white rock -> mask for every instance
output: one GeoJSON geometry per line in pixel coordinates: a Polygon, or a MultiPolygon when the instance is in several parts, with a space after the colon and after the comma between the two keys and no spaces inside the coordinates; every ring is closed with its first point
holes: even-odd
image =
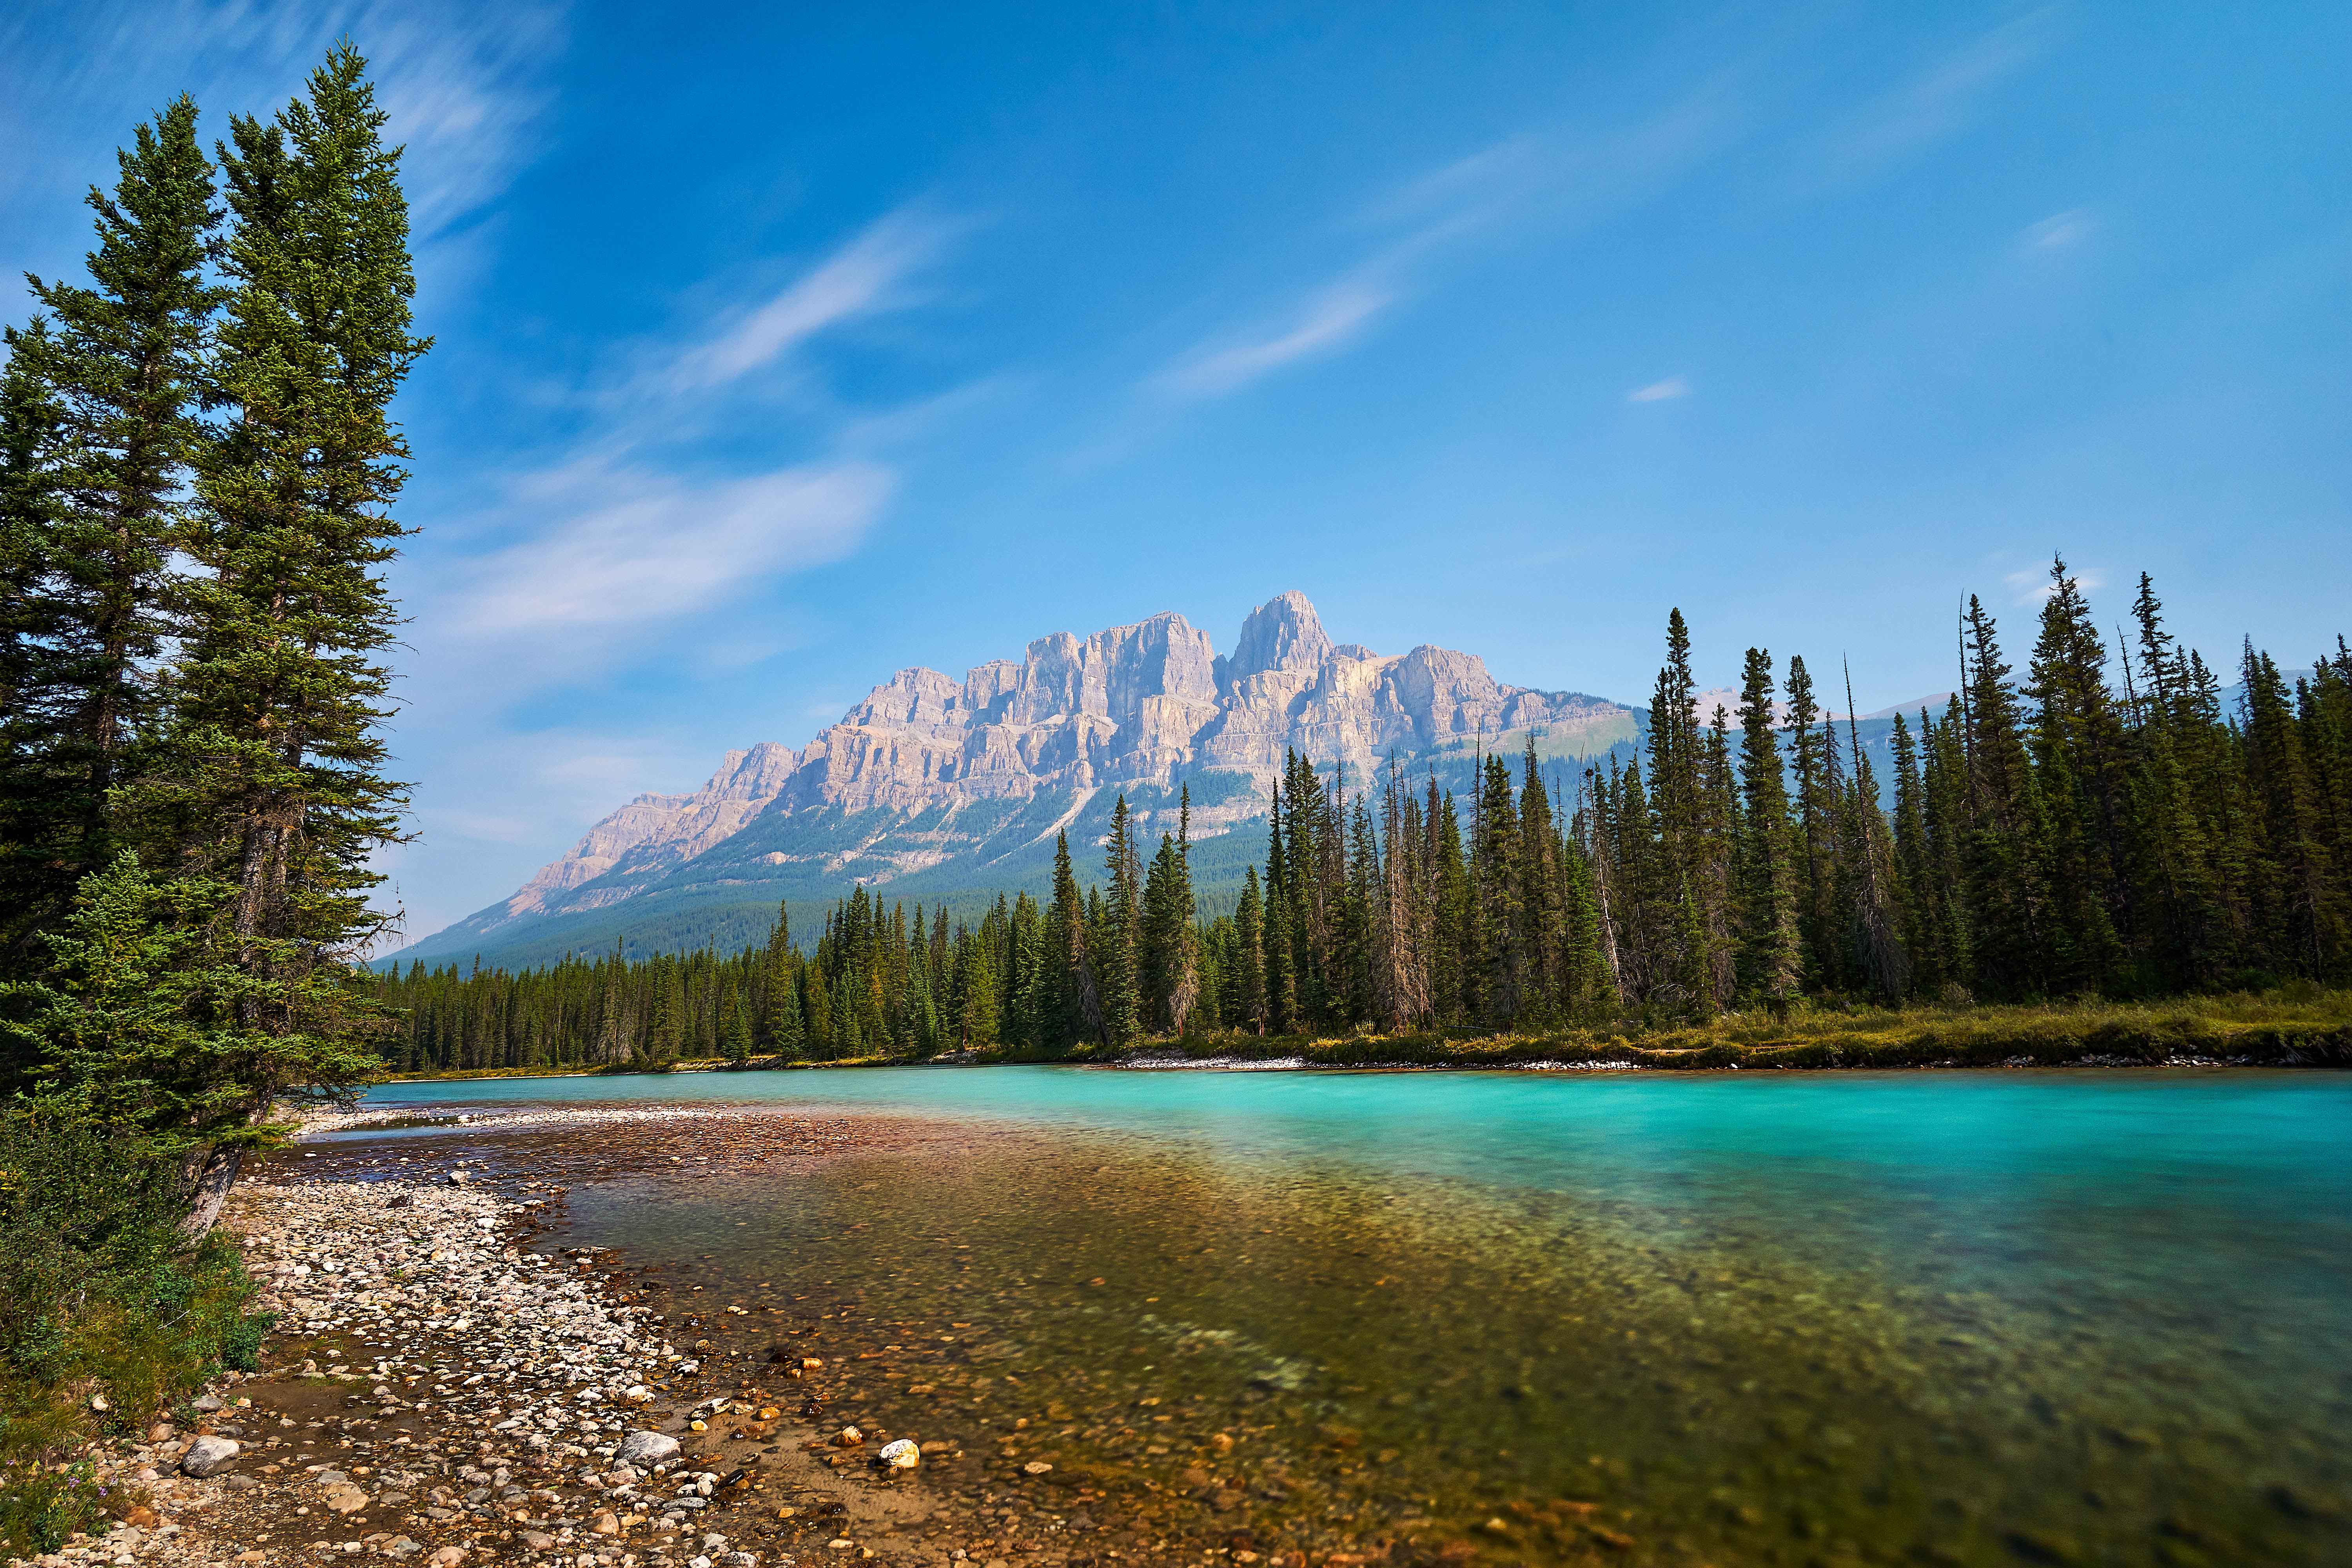
{"type": "Polygon", "coordinates": [[[919,1466],[920,1455],[919,1445],[913,1441],[902,1438],[893,1441],[883,1447],[879,1456],[886,1465],[894,1469],[910,1469],[919,1466]]]}
{"type": "Polygon", "coordinates": [[[628,1433],[617,1447],[615,1457],[619,1462],[635,1466],[648,1465],[661,1461],[677,1453],[680,1447],[677,1440],[665,1434],[647,1430],[638,1430],[628,1433]]]}
{"type": "Polygon", "coordinates": [[[200,1478],[211,1476],[236,1458],[241,1450],[241,1445],[235,1439],[208,1435],[195,1437],[182,1459],[180,1467],[184,1473],[200,1478]]]}

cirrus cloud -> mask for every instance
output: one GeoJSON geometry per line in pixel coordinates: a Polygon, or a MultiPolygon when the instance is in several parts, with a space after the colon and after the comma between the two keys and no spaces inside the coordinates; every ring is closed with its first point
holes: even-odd
{"type": "Polygon", "coordinates": [[[1681,376],[1675,376],[1630,391],[1626,395],[1626,401],[1635,403],[1652,403],[1676,399],[1688,395],[1692,389],[1687,380],[1681,376]]]}
{"type": "Polygon", "coordinates": [[[868,463],[816,464],[712,484],[682,483],[649,473],[586,468],[546,482],[550,500],[573,499],[578,504],[562,521],[480,563],[480,584],[460,595],[459,626],[478,636],[509,637],[625,627],[672,619],[738,598],[777,574],[836,560],[852,550],[894,488],[889,472],[868,463]]]}

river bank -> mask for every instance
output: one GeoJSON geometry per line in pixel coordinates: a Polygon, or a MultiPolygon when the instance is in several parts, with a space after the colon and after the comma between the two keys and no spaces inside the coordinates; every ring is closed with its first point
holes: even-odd
{"type": "MultiPolygon", "coordinates": [[[[561,1217],[570,1180],[825,1159],[878,1143],[886,1133],[842,1121],[659,1109],[569,1110],[482,1120],[472,1137],[412,1157],[289,1146],[234,1192],[222,1225],[241,1234],[264,1310],[278,1315],[256,1375],[230,1373],[142,1439],[100,1446],[81,1461],[118,1513],[114,1529],[29,1561],[48,1568],[155,1563],[161,1568],[264,1568],[357,1557],[443,1568],[494,1561],[590,1568],[754,1568],[804,1560],[949,1564],[1014,1528],[933,1479],[963,1457],[958,1445],[919,1442],[917,1466],[887,1466],[879,1455],[897,1434],[828,1418],[828,1396],[846,1373],[837,1361],[767,1353],[751,1308],[714,1302],[682,1312],[610,1253],[581,1247],[552,1256],[530,1245],[561,1217]]],[[[1040,1538],[1059,1532],[1061,1520],[1019,1515],[1040,1538]]],[[[308,1129],[311,1137],[354,1124],[336,1119],[308,1129]]],[[[1066,1561],[1059,1551],[1005,1562],[1066,1561]]]]}
{"type": "MultiPolygon", "coordinates": [[[[1617,1026],[1501,1034],[1458,1030],[1339,1036],[1218,1034],[1150,1039],[1128,1047],[1084,1046],[1056,1056],[1003,1047],[968,1048],[922,1060],[919,1065],[950,1066],[1051,1062],[1111,1068],[1246,1066],[1263,1070],[1313,1068],[1689,1071],[2099,1067],[2352,1067],[2352,994],[2315,991],[2305,997],[2231,996],[2145,1005],[2095,1002],[2026,1005],[1801,1011],[1787,1018],[1733,1014],[1705,1026],[1617,1026]]],[[[625,1076],[637,1073],[833,1070],[915,1064],[915,1058],[877,1055],[815,1063],[770,1055],[740,1061],[709,1058],[593,1069],[508,1068],[388,1075],[396,1081],[455,1081],[514,1078],[625,1076]]]]}

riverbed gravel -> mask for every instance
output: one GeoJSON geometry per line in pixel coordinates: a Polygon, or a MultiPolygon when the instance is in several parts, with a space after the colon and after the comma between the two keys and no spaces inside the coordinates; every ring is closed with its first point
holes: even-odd
{"type": "Polygon", "coordinates": [[[692,1108],[572,1108],[468,1120],[460,1138],[404,1141],[415,1153],[291,1147],[233,1193],[221,1224],[239,1236],[272,1326],[258,1374],[227,1373],[161,1425],[85,1457],[122,1515],[110,1530],[26,1562],[46,1568],[271,1568],[352,1558],[444,1568],[500,1561],[557,1568],[788,1568],[813,1563],[943,1568],[1073,1568],[1150,1557],[1149,1551],[1087,1550],[1070,1536],[1095,1524],[1035,1499],[1002,1498],[954,1470],[961,1448],[877,1430],[848,1436],[824,1412],[822,1360],[754,1363],[747,1344],[674,1343],[656,1301],[638,1299],[609,1253],[533,1251],[530,1241],[561,1218],[567,1181],[656,1170],[674,1179],[786,1159],[824,1159],[887,1139],[887,1124],[692,1108]]]}

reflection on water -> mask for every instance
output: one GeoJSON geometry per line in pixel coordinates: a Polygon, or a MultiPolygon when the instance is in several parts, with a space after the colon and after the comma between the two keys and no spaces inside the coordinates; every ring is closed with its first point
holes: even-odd
{"type": "Polygon", "coordinates": [[[1051,1114],[964,1105],[993,1130],[791,1173],[755,1171],[691,1182],[616,1181],[574,1190],[571,1235],[662,1267],[677,1316],[773,1378],[772,1355],[820,1356],[826,1417],[962,1447],[942,1481],[1066,1489],[1066,1506],[1122,1525],[1134,1550],[1188,1547],[1663,1563],[2322,1563],[2352,1561],[2341,1435],[2352,1427],[2343,1095],[2335,1080],[2039,1080],[1973,1099],[1956,1077],[1807,1080],[1803,1094],[1668,1079],[1595,1119],[1588,1085],[1559,1085],[1549,1116],[1504,1079],[1483,1120],[1464,1079],[1355,1078],[1346,1115],[1300,1118],[1280,1088],[1171,1092],[1157,1129],[1141,1130],[1125,1079],[1093,1117],[1073,1111],[1072,1074],[1029,1074],[1051,1114]]]}

